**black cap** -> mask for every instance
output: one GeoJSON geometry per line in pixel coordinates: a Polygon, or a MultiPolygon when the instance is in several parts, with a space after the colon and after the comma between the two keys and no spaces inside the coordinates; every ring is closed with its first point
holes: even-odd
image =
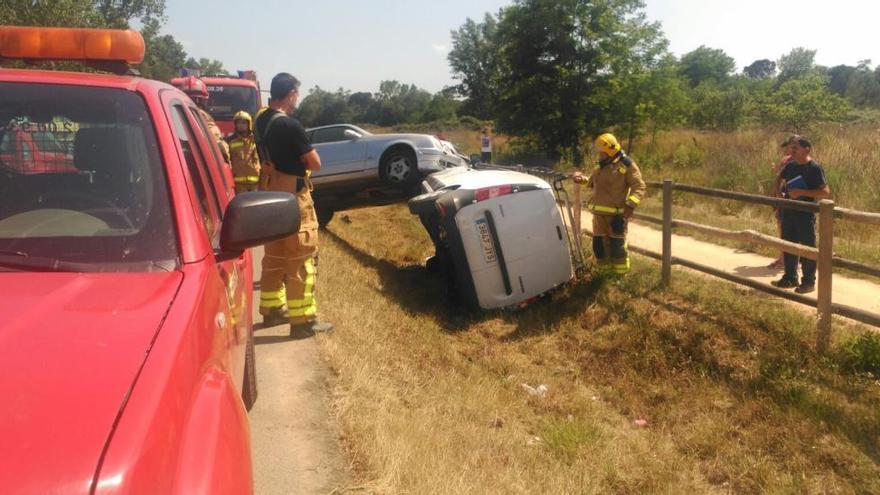
{"type": "Polygon", "coordinates": [[[292,75],[288,73],[279,73],[272,79],[270,89],[270,95],[273,100],[280,100],[284,98],[292,91],[298,89],[300,85],[300,81],[298,80],[292,75]]]}

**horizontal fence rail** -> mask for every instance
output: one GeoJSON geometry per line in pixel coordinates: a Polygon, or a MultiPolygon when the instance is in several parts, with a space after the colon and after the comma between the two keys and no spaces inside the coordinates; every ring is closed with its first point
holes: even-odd
{"type": "MultiPolygon", "coordinates": [[[[663,218],[637,213],[633,214],[635,219],[662,226],[662,251],[658,253],[644,248],[629,246],[632,251],[661,261],[661,276],[664,286],[671,282],[671,265],[679,265],[782,298],[817,308],[817,350],[825,352],[830,341],[831,315],[835,314],[880,328],[880,314],[832,302],[832,268],[836,267],[871,276],[880,277],[880,268],[833,255],[833,228],[835,219],[850,221],[870,225],[880,225],[880,214],[837,207],[829,200],[812,203],[739,192],[675,183],[669,179],[662,182],[646,181],[648,188],[662,190],[663,218]],[[818,273],[818,294],[816,299],[782,289],[738,275],[673,255],[671,246],[672,232],[676,227],[698,232],[708,236],[758,244],[817,261],[818,273]],[[672,218],[673,192],[685,192],[710,197],[818,214],[818,247],[811,247],[794,243],[752,230],[733,231],[672,218]]],[[[575,197],[580,198],[580,185],[575,183],[575,197]]]]}

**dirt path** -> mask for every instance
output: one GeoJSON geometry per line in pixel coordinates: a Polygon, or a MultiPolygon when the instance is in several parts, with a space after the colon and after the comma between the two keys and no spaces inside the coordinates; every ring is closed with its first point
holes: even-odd
{"type": "MultiPolygon", "coordinates": [[[[674,256],[712,266],[730,273],[768,284],[782,275],[782,269],[777,270],[766,268],[772,259],[749,252],[740,251],[727,247],[697,240],[686,236],[673,234],[672,251],[674,256]]],[[[834,302],[880,314],[880,285],[868,281],[850,278],[835,274],[833,278],[833,296],[834,302]]],[[[662,236],[660,231],[641,224],[636,221],[629,225],[628,243],[655,252],[661,252],[662,236]]],[[[591,229],[592,221],[589,212],[583,211],[582,226],[586,231],[591,229]]],[[[810,294],[815,301],[815,293],[810,294]]],[[[796,305],[806,309],[804,305],[796,305]]]]}
{"type": "MultiPolygon", "coordinates": [[[[282,494],[326,494],[345,484],[347,477],[346,465],[340,450],[338,429],[327,407],[327,370],[319,355],[316,339],[289,340],[287,324],[263,329],[257,326],[255,341],[259,397],[249,416],[251,429],[255,485],[255,493],[259,495],[282,494]]],[[[254,251],[255,265],[255,280],[259,280],[262,249],[254,251]]],[[[254,322],[260,322],[262,318],[257,314],[259,291],[254,289],[254,322]]]]}

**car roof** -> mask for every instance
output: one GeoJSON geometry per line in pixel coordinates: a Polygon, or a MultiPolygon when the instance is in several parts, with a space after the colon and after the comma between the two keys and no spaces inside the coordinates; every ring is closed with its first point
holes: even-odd
{"type": "Polygon", "coordinates": [[[99,87],[123,89],[133,91],[149,92],[153,91],[157,92],[161,89],[175,89],[171,85],[158,81],[147,79],[132,75],[118,75],[103,73],[93,73],[61,71],[18,69],[0,69],[0,82],[7,82],[41,84],[76,85],[80,86],[99,87]]]}
{"type": "Polygon", "coordinates": [[[311,132],[311,131],[340,127],[346,127],[350,128],[361,129],[355,125],[351,124],[330,124],[332,125],[327,125],[308,128],[307,131],[311,132]]]}

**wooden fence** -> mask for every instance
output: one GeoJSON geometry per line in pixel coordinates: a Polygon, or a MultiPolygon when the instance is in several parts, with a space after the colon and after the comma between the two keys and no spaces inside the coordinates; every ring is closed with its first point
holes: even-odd
{"type": "MultiPolygon", "coordinates": [[[[880,315],[833,302],[832,268],[837,267],[872,276],[880,276],[880,268],[833,256],[834,221],[838,219],[880,226],[880,214],[864,212],[835,207],[832,200],[822,200],[817,204],[675,183],[669,179],[662,182],[648,182],[648,188],[662,189],[663,213],[662,219],[637,213],[634,218],[662,226],[662,251],[658,253],[645,249],[631,246],[629,250],[661,260],[661,278],[664,285],[671,284],[671,266],[676,264],[778,296],[817,308],[817,349],[821,352],[825,351],[830,340],[832,315],[837,314],[870,325],[880,327],[880,315]],[[750,242],[778,249],[802,257],[817,261],[818,275],[816,300],[804,295],[791,292],[673,255],[672,248],[672,233],[674,228],[682,228],[698,232],[713,237],[750,242]],[[732,231],[686,221],[673,219],[673,191],[686,192],[710,197],[801,211],[818,213],[818,246],[815,248],[793,243],[751,230],[732,231]]],[[[580,188],[576,183],[574,193],[574,204],[582,204],[580,188]]],[[[580,231],[580,213],[578,208],[573,221],[576,231],[580,231]]]]}

